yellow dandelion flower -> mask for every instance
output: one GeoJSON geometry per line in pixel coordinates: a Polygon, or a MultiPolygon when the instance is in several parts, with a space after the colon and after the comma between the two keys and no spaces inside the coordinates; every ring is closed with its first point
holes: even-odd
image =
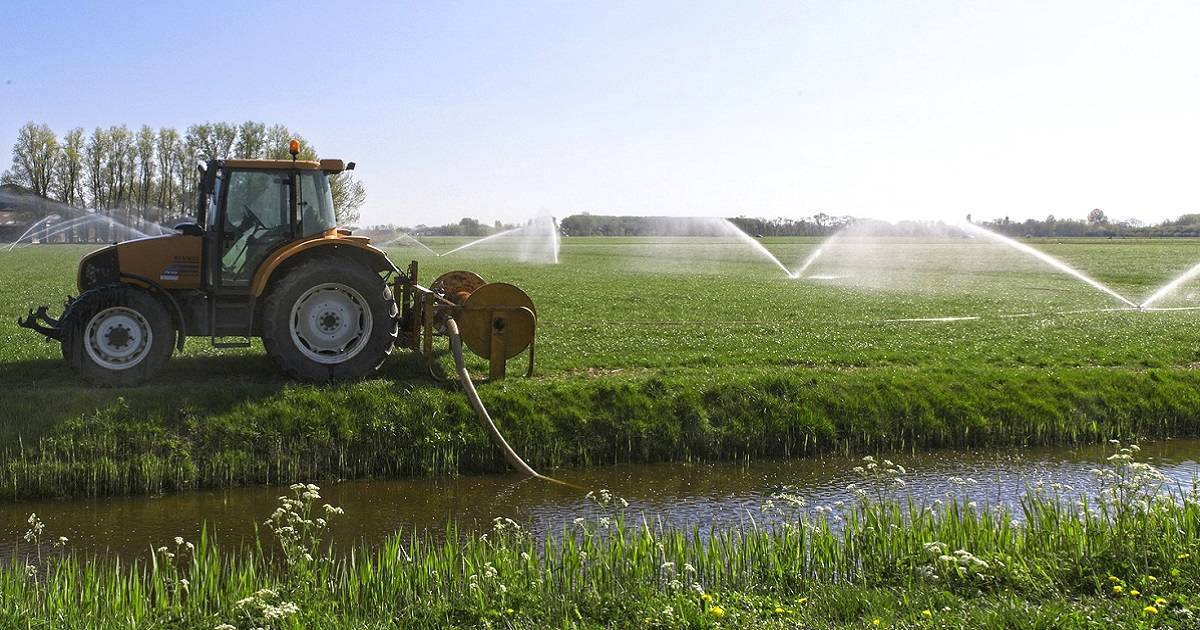
{"type": "Polygon", "coordinates": [[[781,607],[776,607],[774,611],[777,614],[783,614],[785,610],[781,607]]]}
{"type": "Polygon", "coordinates": [[[510,608],[507,608],[506,611],[507,614],[511,615],[514,613],[514,609],[510,608]]]}
{"type": "Polygon", "coordinates": [[[926,618],[932,618],[933,615],[930,609],[926,609],[922,611],[922,615],[926,618]]]}
{"type": "Polygon", "coordinates": [[[1189,553],[1182,553],[1177,556],[1177,559],[1182,560],[1186,560],[1191,558],[1191,554],[1189,553]]]}
{"type": "Polygon", "coordinates": [[[1110,582],[1117,583],[1121,581],[1120,579],[1115,576],[1109,574],[1108,579],[1110,582]]]}
{"type": "Polygon", "coordinates": [[[1163,598],[1160,597],[1155,599],[1155,605],[1158,606],[1166,606],[1169,602],[1163,598]]]}
{"type": "Polygon", "coordinates": [[[871,623],[875,626],[880,626],[881,624],[881,619],[879,618],[874,618],[871,623]]]}
{"type": "Polygon", "coordinates": [[[1124,591],[1123,587],[1119,585],[1112,586],[1112,590],[1114,594],[1120,594],[1124,591]]]}
{"type": "Polygon", "coordinates": [[[1129,595],[1132,597],[1138,597],[1140,594],[1140,590],[1139,592],[1137,589],[1133,589],[1129,591],[1129,595]]]}
{"type": "Polygon", "coordinates": [[[712,606],[709,610],[710,614],[717,618],[721,618],[726,614],[723,608],[719,606],[712,606]]]}
{"type": "Polygon", "coordinates": [[[1156,576],[1151,575],[1147,575],[1146,578],[1149,582],[1156,582],[1157,580],[1156,576]]]}
{"type": "Polygon", "coordinates": [[[702,601],[708,602],[712,601],[712,596],[706,593],[701,596],[702,601]]]}
{"type": "Polygon", "coordinates": [[[806,597],[802,597],[797,601],[798,605],[802,605],[806,603],[809,599],[806,597]]]}
{"type": "Polygon", "coordinates": [[[1142,609],[1144,613],[1149,615],[1153,615],[1158,613],[1158,609],[1153,606],[1147,606],[1142,609]]]}

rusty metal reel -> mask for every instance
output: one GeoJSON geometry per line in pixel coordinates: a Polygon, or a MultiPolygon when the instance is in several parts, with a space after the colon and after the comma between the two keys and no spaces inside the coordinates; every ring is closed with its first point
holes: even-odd
{"type": "Polygon", "coordinates": [[[463,304],[470,295],[479,288],[487,284],[481,276],[473,272],[460,270],[446,272],[437,277],[431,285],[430,290],[440,296],[457,304],[463,304]]]}
{"type": "Polygon", "coordinates": [[[536,325],[536,310],[529,296],[518,287],[505,283],[490,283],[477,288],[468,298],[456,318],[464,341],[471,351],[480,356],[487,358],[492,356],[494,332],[501,335],[503,359],[509,359],[521,353],[533,342],[536,325]]]}

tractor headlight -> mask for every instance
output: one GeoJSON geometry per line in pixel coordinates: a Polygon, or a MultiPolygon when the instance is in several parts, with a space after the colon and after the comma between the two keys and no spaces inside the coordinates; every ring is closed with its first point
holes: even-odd
{"type": "Polygon", "coordinates": [[[109,246],[85,257],[80,263],[77,284],[81,292],[100,285],[118,282],[120,278],[117,249],[115,246],[109,246]]]}

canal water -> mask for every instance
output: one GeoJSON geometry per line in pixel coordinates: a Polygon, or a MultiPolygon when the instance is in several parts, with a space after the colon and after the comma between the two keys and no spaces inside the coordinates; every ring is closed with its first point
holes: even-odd
{"type": "MultiPolygon", "coordinates": [[[[687,528],[771,523],[773,517],[760,509],[774,494],[783,491],[805,498],[809,510],[852,499],[846,485],[859,481],[852,469],[862,463],[859,458],[826,456],[800,459],[731,463],[622,465],[555,472],[556,477],[587,489],[606,489],[628,501],[627,515],[687,528]]],[[[452,520],[464,531],[487,531],[496,517],[509,517],[537,534],[558,532],[578,517],[596,517],[598,510],[583,492],[515,475],[466,475],[452,478],[359,481],[322,484],[322,500],[346,510],[331,526],[331,536],[337,545],[356,543],[375,544],[397,531],[429,531],[438,537],[452,520]]],[[[35,512],[45,525],[44,541],[67,536],[69,550],[87,555],[147,556],[151,547],[166,544],[178,535],[194,542],[204,526],[222,547],[249,543],[287,489],[283,487],[250,487],[163,495],[75,500],[43,500],[0,504],[0,556],[10,556],[21,546],[29,515],[35,512]]],[[[908,470],[901,494],[928,503],[952,493],[982,506],[1011,505],[1034,483],[1055,484],[1066,494],[1094,494],[1098,484],[1089,471],[1102,465],[1114,449],[1110,444],[1077,448],[969,451],[949,450],[888,456],[908,470]]],[[[1182,439],[1143,443],[1137,458],[1152,464],[1167,476],[1169,489],[1189,491],[1200,473],[1200,439],[1182,439]]]]}

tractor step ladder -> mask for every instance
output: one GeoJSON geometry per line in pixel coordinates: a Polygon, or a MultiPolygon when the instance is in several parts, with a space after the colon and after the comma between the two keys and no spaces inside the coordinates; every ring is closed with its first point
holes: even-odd
{"type": "Polygon", "coordinates": [[[228,296],[222,296],[218,293],[211,295],[209,300],[210,312],[210,343],[212,347],[220,349],[247,348],[252,345],[252,338],[251,333],[252,323],[253,298],[246,303],[228,296]],[[230,319],[246,319],[246,335],[217,335],[218,323],[230,319]],[[219,316],[224,311],[225,317],[219,316]]]}

